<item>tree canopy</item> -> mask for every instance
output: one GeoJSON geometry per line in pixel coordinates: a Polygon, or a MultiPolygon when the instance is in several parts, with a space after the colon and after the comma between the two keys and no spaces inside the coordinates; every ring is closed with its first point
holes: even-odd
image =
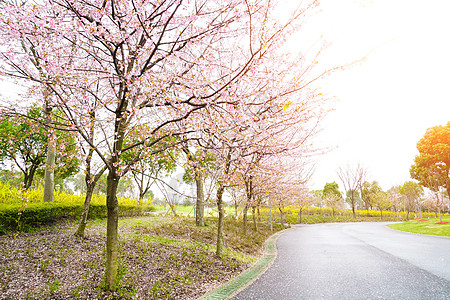
{"type": "MultiPolygon", "coordinates": [[[[23,188],[28,189],[32,183],[35,175],[43,176],[44,171],[42,169],[45,162],[49,137],[50,132],[39,124],[43,117],[43,113],[42,108],[35,106],[31,106],[27,111],[25,116],[19,116],[3,115],[0,119],[0,159],[3,163],[8,160],[18,167],[23,175],[23,188]]],[[[61,180],[79,171],[79,161],[74,136],[66,132],[60,132],[56,139],[56,146],[60,150],[56,160],[55,173],[58,179],[61,180]]]]}
{"type": "Polygon", "coordinates": [[[424,136],[417,144],[417,148],[420,154],[415,157],[414,162],[410,169],[411,177],[419,181],[424,186],[434,191],[435,191],[440,187],[445,188],[450,195],[450,180],[449,176],[450,164],[450,121],[445,125],[432,127],[427,130],[424,136]]]}

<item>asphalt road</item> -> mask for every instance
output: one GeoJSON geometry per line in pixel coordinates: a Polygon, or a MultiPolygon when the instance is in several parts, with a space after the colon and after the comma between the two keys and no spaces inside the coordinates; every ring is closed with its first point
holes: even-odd
{"type": "Polygon", "coordinates": [[[280,236],[277,242],[278,254],[272,266],[256,281],[237,295],[233,299],[343,299],[450,299],[450,238],[419,235],[400,232],[385,227],[386,223],[340,223],[329,224],[301,225],[290,230],[280,236]]]}

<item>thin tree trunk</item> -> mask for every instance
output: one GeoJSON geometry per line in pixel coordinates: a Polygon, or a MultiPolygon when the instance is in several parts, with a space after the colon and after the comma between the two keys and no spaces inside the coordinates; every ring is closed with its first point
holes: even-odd
{"type": "Polygon", "coordinates": [[[94,185],[87,187],[86,195],[82,213],[81,216],[79,225],[75,235],[82,237],[84,237],[87,220],[90,207],[90,204],[92,197],[93,192],[95,185],[94,185]]]}
{"type": "Polygon", "coordinates": [[[352,208],[353,218],[356,218],[355,205],[352,201],[352,208]]]}
{"type": "MultiPolygon", "coordinates": [[[[216,255],[216,256],[221,258],[223,256],[224,244],[223,238],[224,222],[224,212],[222,200],[223,193],[225,188],[223,184],[224,183],[220,181],[218,182],[219,186],[217,192],[217,206],[219,215],[218,219],[217,232],[216,255]]],[[[227,156],[224,175],[228,175],[230,170],[231,151],[230,151],[227,156]]]]}
{"type": "Polygon", "coordinates": [[[175,209],[175,205],[174,204],[170,204],[169,202],[169,206],[174,217],[178,217],[178,216],[175,209]]]}
{"type": "MultiPolygon", "coordinates": [[[[92,177],[91,172],[91,168],[92,156],[94,152],[94,148],[90,146],[87,156],[85,160],[86,171],[85,175],[86,195],[82,213],[79,224],[78,229],[75,234],[79,236],[84,237],[86,224],[87,222],[90,206],[91,199],[98,181],[106,170],[107,166],[105,165],[96,175],[92,177]]],[[[94,129],[95,111],[93,110],[89,112],[90,118],[90,130],[89,132],[90,142],[92,145],[94,138],[94,129]]]]}
{"type": "Polygon", "coordinates": [[[223,250],[224,246],[223,239],[224,217],[224,212],[223,208],[222,197],[224,191],[224,187],[221,183],[217,191],[217,206],[219,215],[218,220],[217,233],[216,254],[219,258],[223,256],[223,250]]]}
{"type": "Polygon", "coordinates": [[[303,208],[300,208],[299,211],[298,215],[299,219],[299,224],[303,223],[302,222],[302,212],[303,208]]]}
{"type": "Polygon", "coordinates": [[[244,236],[247,232],[247,215],[248,209],[248,205],[247,202],[244,206],[243,211],[243,230],[244,236]]]}
{"type": "Polygon", "coordinates": [[[245,181],[245,182],[247,198],[246,205],[245,203],[243,214],[243,230],[244,236],[247,232],[247,218],[248,206],[251,205],[252,205],[253,208],[252,201],[253,193],[252,180],[252,176],[248,176],[248,181],[246,176],[245,181]]]}
{"type": "Polygon", "coordinates": [[[204,195],[203,178],[202,174],[197,169],[195,178],[197,191],[196,208],[196,226],[205,226],[204,215],[204,195]]]}
{"type": "Polygon", "coordinates": [[[205,226],[204,215],[204,195],[203,176],[200,169],[199,165],[201,162],[194,158],[192,154],[188,148],[186,144],[182,149],[182,150],[190,161],[193,162],[194,166],[195,178],[197,191],[196,206],[195,212],[196,218],[196,226],[205,226]]]}
{"type": "Polygon", "coordinates": [[[258,232],[258,229],[256,219],[256,210],[255,206],[252,206],[252,212],[253,224],[253,228],[255,232],[258,232]]]}
{"type": "Polygon", "coordinates": [[[90,165],[90,158],[93,152],[91,152],[89,157],[87,161],[87,171],[86,169],[87,175],[85,176],[86,190],[86,195],[82,213],[80,220],[79,226],[75,234],[81,237],[84,237],[84,234],[88,216],[89,212],[91,199],[98,181],[106,170],[106,165],[92,178],[90,174],[91,170],[90,165]]]}
{"type": "Polygon", "coordinates": [[[284,219],[283,212],[280,206],[279,208],[278,208],[280,212],[281,224],[283,227],[284,225],[284,219]]]}
{"type": "Polygon", "coordinates": [[[117,282],[118,260],[118,201],[116,195],[119,182],[119,178],[110,170],[107,179],[107,232],[106,255],[106,288],[109,290],[114,290],[116,286],[117,282]]]}

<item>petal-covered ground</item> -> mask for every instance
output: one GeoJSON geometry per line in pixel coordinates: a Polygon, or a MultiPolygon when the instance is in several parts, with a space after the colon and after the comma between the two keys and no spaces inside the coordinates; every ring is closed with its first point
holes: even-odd
{"type": "Polygon", "coordinates": [[[102,288],[102,278],[104,274],[105,256],[105,230],[104,221],[97,222],[88,230],[85,238],[80,238],[73,235],[76,228],[73,224],[60,225],[34,233],[23,233],[0,236],[0,299],[170,299],[195,299],[240,273],[251,265],[259,255],[264,235],[251,248],[247,240],[242,244],[233,244],[238,238],[228,231],[229,247],[254,254],[250,255],[228,249],[224,260],[215,256],[211,239],[215,228],[196,228],[191,221],[181,219],[161,222],[161,219],[146,218],[136,219],[124,219],[120,226],[120,242],[119,283],[116,292],[105,292],[102,288]]]}

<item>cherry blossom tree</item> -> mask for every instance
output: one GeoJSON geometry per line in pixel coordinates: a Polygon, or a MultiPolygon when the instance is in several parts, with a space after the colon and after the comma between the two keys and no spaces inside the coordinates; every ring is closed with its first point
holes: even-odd
{"type": "Polygon", "coordinates": [[[80,221],[75,235],[82,237],[84,237],[92,196],[95,188],[107,168],[106,164],[102,164],[99,158],[94,146],[99,147],[100,145],[95,143],[95,136],[96,132],[95,123],[95,118],[96,114],[94,110],[91,109],[89,113],[90,119],[88,124],[89,126],[85,132],[84,139],[79,136],[78,141],[82,153],[84,166],[84,181],[86,189],[85,201],[84,201],[82,213],[80,217],[80,221]]]}
{"type": "Polygon", "coordinates": [[[397,220],[398,218],[398,212],[401,210],[403,202],[402,200],[402,196],[399,191],[400,187],[398,186],[392,186],[387,192],[389,199],[389,200],[392,204],[392,206],[396,214],[397,220]]]}
{"type": "MultiPolygon", "coordinates": [[[[288,35],[298,29],[310,7],[316,6],[316,1],[294,11],[287,21],[280,22],[274,15],[276,3],[271,1],[236,0],[223,2],[209,0],[197,1],[172,0],[151,2],[144,0],[99,1],[46,0],[41,2],[20,4],[3,2],[0,19],[1,41],[1,74],[26,81],[37,91],[44,93],[49,104],[63,113],[64,121],[52,124],[56,129],[74,131],[88,144],[107,168],[107,206],[106,287],[114,290],[118,264],[118,202],[116,196],[119,180],[147,155],[146,150],[173,137],[179,137],[167,148],[176,147],[198,130],[209,126],[209,135],[223,130],[207,121],[205,125],[202,111],[215,109],[224,113],[215,117],[225,118],[230,116],[224,111],[228,107],[238,111],[252,104],[248,102],[253,91],[271,91],[273,95],[260,108],[270,115],[273,109],[288,111],[292,106],[316,113],[311,103],[318,106],[321,95],[317,91],[304,88],[327,72],[312,74],[315,58],[308,60],[302,56],[282,55],[281,49],[288,35]],[[95,127],[98,133],[94,141],[90,138],[89,131],[93,111],[95,111],[95,127]],[[142,128],[134,144],[125,143],[126,139],[135,128],[142,128]],[[126,153],[139,148],[132,158],[124,159],[126,153]],[[303,99],[296,102],[288,100],[294,96],[303,99]]],[[[232,150],[224,150],[223,174],[230,174],[232,150]]],[[[240,120],[239,114],[233,114],[231,122],[250,122],[249,127],[260,123],[250,117],[240,120]]],[[[312,114],[299,115],[291,121],[306,123],[312,114]]],[[[226,184],[219,180],[218,199],[223,193],[226,184]]],[[[281,123],[287,119],[272,117],[272,123],[281,123]]],[[[284,138],[292,138],[285,132],[284,138]]]]}

